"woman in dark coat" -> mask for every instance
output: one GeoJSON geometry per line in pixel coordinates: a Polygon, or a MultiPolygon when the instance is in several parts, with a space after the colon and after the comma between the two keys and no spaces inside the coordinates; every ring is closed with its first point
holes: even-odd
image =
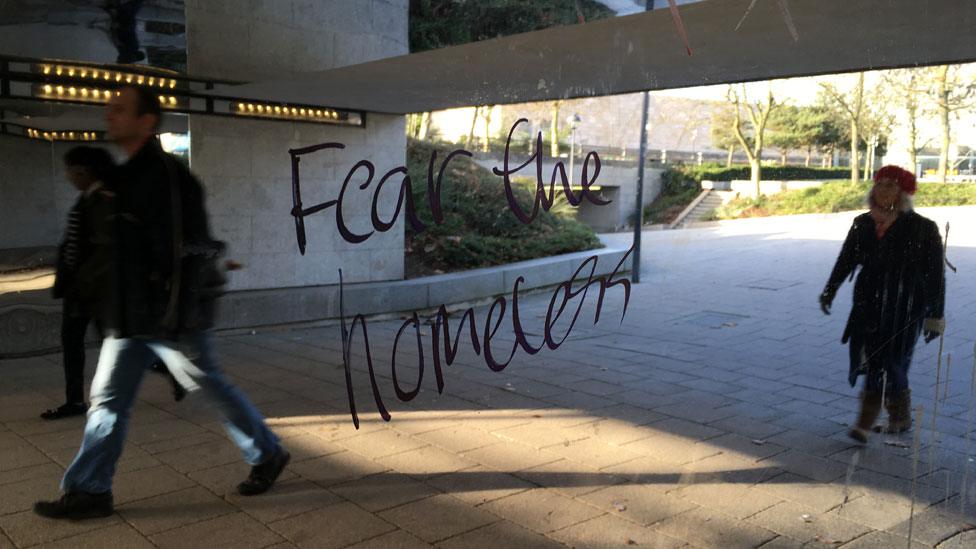
{"type": "Polygon", "coordinates": [[[908,371],[917,339],[924,330],[926,343],[939,336],[944,329],[944,250],[937,224],[913,211],[911,197],[917,188],[914,175],[896,166],[885,166],[876,173],[868,198],[869,211],[855,218],[829,279],[820,297],[821,308],[827,315],[838,288],[857,267],[861,267],[855,283],[852,309],[841,342],[849,343],[850,357],[849,382],[853,388],[859,375],[865,374],[859,417],[849,433],[850,437],[862,443],[867,441],[868,433],[880,413],[883,395],[890,422],[876,431],[899,433],[911,428],[911,406],[908,371]]]}

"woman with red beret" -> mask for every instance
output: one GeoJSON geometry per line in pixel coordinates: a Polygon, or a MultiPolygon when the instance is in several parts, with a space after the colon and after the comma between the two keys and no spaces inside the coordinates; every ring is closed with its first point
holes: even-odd
{"type": "Polygon", "coordinates": [[[915,175],[897,166],[886,166],[877,171],[867,200],[870,211],[855,218],[829,279],[819,299],[823,313],[828,314],[837,289],[856,267],[861,266],[854,288],[852,309],[841,341],[849,344],[850,359],[849,382],[853,388],[859,375],[865,374],[859,417],[848,435],[859,442],[866,443],[869,431],[880,413],[883,393],[889,421],[887,425],[875,428],[878,432],[901,433],[911,428],[911,401],[907,374],[918,337],[924,330],[926,344],[944,331],[944,250],[937,224],[913,211],[912,196],[917,189],[915,175]]]}

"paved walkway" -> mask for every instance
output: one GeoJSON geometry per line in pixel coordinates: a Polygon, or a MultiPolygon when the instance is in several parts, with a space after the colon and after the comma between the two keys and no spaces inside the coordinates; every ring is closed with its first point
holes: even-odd
{"type": "MultiPolygon", "coordinates": [[[[855,391],[846,385],[846,353],[839,343],[851,289],[845,284],[829,318],[820,313],[815,301],[852,217],[848,214],[734,222],[711,228],[645,233],[643,284],[635,285],[626,319],[620,325],[621,287],[609,289],[600,324],[592,326],[592,293],[574,332],[561,348],[529,356],[520,351],[507,370],[492,373],[465,338],[455,363],[444,371],[444,393],[438,396],[430,361],[430,326],[423,329],[425,372],[419,396],[408,404],[398,400],[391,385],[389,360],[399,320],[368,324],[380,392],[393,417],[387,424],[378,417],[363,359],[361,334],[353,342],[355,393],[362,423],[358,432],[350,423],[337,326],[220,337],[225,370],[253,397],[295,457],[277,488],[263,497],[243,499],[233,489],[248,471],[202,399],[173,403],[161,378],[146,380],[114,487],[118,513],[104,520],[56,523],[35,517],[29,509],[35,499],[56,496],[58,478],[78,446],[82,421],[41,422],[37,412],[58,403],[62,390],[57,356],[5,361],[0,372],[0,547],[270,547],[597,547],[627,545],[662,547],[903,547],[910,527],[916,547],[974,547],[976,538],[976,474],[968,449],[970,382],[976,326],[976,207],[923,211],[941,222],[952,219],[949,256],[960,272],[948,275],[948,331],[940,378],[952,383],[936,387],[936,343],[920,347],[911,377],[917,404],[923,406],[918,460],[913,460],[913,437],[876,437],[860,451],[843,436],[855,408],[855,391]],[[930,431],[934,395],[939,395],[936,437],[930,431]],[[914,492],[914,521],[908,521],[914,492]]],[[[550,294],[536,294],[520,301],[522,322],[533,344],[539,342],[550,294]]],[[[416,340],[409,330],[401,341],[396,373],[404,391],[416,382],[416,340]]],[[[495,358],[507,356],[513,339],[507,319],[492,342],[495,358]]],[[[485,307],[476,310],[479,333],[484,329],[485,307]]]]}

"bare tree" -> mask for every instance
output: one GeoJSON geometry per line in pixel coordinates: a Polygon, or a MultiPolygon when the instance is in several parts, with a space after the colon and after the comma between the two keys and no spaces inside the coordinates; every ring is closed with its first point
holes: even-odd
{"type": "Polygon", "coordinates": [[[939,167],[939,177],[941,182],[946,183],[949,169],[949,149],[951,145],[951,117],[961,111],[969,109],[976,105],[976,85],[964,77],[960,65],[943,65],[934,68],[931,75],[931,98],[941,125],[941,137],[939,167]]]}
{"type": "Polygon", "coordinates": [[[749,101],[743,84],[738,92],[735,87],[730,85],[727,92],[727,96],[732,108],[732,131],[739,143],[746,153],[750,166],[751,181],[755,186],[757,200],[761,195],[760,191],[761,171],[761,159],[765,131],[770,114],[776,106],[771,87],[767,88],[767,95],[764,101],[749,101]],[[744,110],[748,116],[749,128],[745,128],[742,115],[744,110]]]}
{"type": "Polygon", "coordinates": [[[862,116],[864,108],[864,72],[858,72],[855,87],[850,92],[841,92],[833,83],[821,83],[821,87],[825,92],[842,110],[847,115],[850,125],[850,151],[851,183],[856,184],[859,180],[859,145],[861,129],[862,116]]]}
{"type": "Polygon", "coordinates": [[[920,142],[920,132],[918,124],[922,111],[921,100],[925,94],[923,80],[918,69],[896,69],[885,72],[883,78],[884,87],[890,97],[892,102],[900,106],[905,116],[905,128],[907,135],[907,150],[909,157],[909,164],[908,169],[913,173],[917,173],[918,166],[917,157],[918,153],[923,146],[920,142]]]}
{"type": "Polygon", "coordinates": [[[490,146],[490,136],[491,116],[493,105],[487,105],[482,108],[482,116],[484,123],[484,138],[482,144],[482,152],[488,153],[490,146]]]}
{"type": "Polygon", "coordinates": [[[475,130],[478,118],[480,113],[481,107],[475,107],[473,112],[470,126],[469,131],[465,141],[465,148],[471,150],[474,139],[475,130]]]}

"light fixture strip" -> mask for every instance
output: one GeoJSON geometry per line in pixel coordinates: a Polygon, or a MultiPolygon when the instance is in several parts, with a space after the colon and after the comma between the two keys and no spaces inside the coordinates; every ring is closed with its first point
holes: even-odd
{"type": "Polygon", "coordinates": [[[33,139],[42,140],[53,142],[58,141],[65,141],[69,142],[80,141],[98,141],[103,140],[103,132],[92,130],[47,130],[23,126],[7,123],[6,126],[19,128],[22,132],[14,135],[19,135],[33,139]]]}
{"type": "Polygon", "coordinates": [[[215,109],[218,114],[223,112],[234,116],[274,120],[320,123],[338,125],[362,126],[362,118],[360,113],[341,110],[318,106],[243,100],[226,99],[215,103],[215,109]]]}

